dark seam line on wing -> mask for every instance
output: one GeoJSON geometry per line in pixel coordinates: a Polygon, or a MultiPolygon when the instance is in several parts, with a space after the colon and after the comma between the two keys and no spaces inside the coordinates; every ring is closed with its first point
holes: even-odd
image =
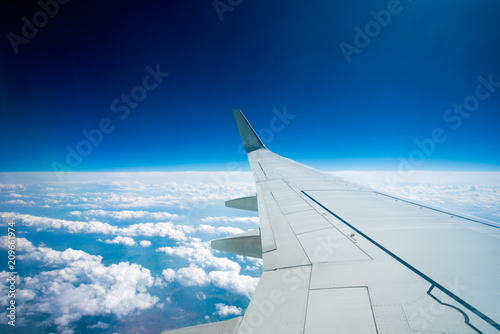
{"type": "Polygon", "coordinates": [[[496,228],[500,228],[499,226],[497,226],[482,222],[469,218],[465,217],[452,213],[441,210],[424,205],[423,205],[413,202],[399,198],[388,195],[383,193],[377,192],[374,193],[381,195],[398,200],[411,204],[429,209],[435,211],[443,213],[457,217],[474,222],[484,225],[496,228]]]}
{"type": "Polygon", "coordinates": [[[377,334],[379,333],[377,324],[375,318],[375,313],[373,307],[373,305],[371,299],[370,292],[368,286],[365,286],[367,294],[369,300],[370,306],[372,312],[372,316],[373,318],[374,324],[377,334]]]}
{"type": "Polygon", "coordinates": [[[386,248],[340,217],[327,208],[305,192],[300,191],[318,205],[341,221],[378,247],[402,264],[420,276],[455,300],[462,305],[474,313],[489,324],[496,329],[500,331],[500,325],[496,322],[459,297],[457,296],[440,284],[436,282],[426,275],[402,259],[397,256],[386,248]]]}
{"type": "Polygon", "coordinates": [[[288,220],[282,210],[275,198],[274,195],[270,189],[269,190],[269,191],[271,194],[276,203],[276,204],[282,215],[286,223],[286,224],[294,236],[297,241],[297,242],[302,250],[304,255],[308,261],[310,265],[312,265],[312,261],[310,259],[308,255],[294,231],[288,220]]]}
{"type": "Polygon", "coordinates": [[[306,329],[307,315],[308,307],[310,291],[311,291],[312,273],[312,263],[309,269],[310,270],[309,275],[310,273],[309,277],[308,288],[306,300],[306,305],[304,313],[304,319],[303,332],[304,334],[306,329]]]}
{"type": "Polygon", "coordinates": [[[481,334],[483,334],[481,331],[471,324],[469,318],[467,314],[458,308],[450,304],[445,303],[441,302],[438,298],[433,295],[432,294],[431,292],[435,286],[433,284],[426,293],[430,296],[440,304],[443,305],[448,306],[456,310],[462,314],[463,315],[465,319],[465,323],[470,327],[477,332],[481,334]]]}
{"type": "MultiPolygon", "coordinates": [[[[262,196],[264,203],[266,216],[268,225],[273,239],[274,249],[269,250],[265,252],[263,252],[263,254],[267,252],[277,250],[277,246],[276,239],[275,237],[273,228],[269,218],[269,211],[265,198],[266,196],[264,192],[267,191],[272,195],[266,183],[265,187],[261,187],[260,189],[262,194],[262,196]]],[[[262,234],[261,236],[261,241],[262,239],[262,234]]],[[[260,226],[262,227],[262,223],[260,226]]]]}
{"type": "Polygon", "coordinates": [[[267,175],[263,168],[262,167],[261,163],[259,161],[258,163],[262,171],[267,178],[267,175]]]}
{"type": "Polygon", "coordinates": [[[331,290],[348,289],[352,289],[367,288],[367,286],[363,285],[358,285],[360,286],[354,285],[352,286],[343,286],[333,287],[317,288],[313,288],[309,289],[312,291],[321,290],[331,290]]]}

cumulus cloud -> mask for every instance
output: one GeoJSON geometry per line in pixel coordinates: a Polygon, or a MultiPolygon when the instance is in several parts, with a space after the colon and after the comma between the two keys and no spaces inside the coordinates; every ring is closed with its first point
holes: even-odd
{"type": "Polygon", "coordinates": [[[83,217],[86,219],[89,219],[89,217],[102,217],[111,218],[115,220],[147,219],[160,220],[172,220],[180,218],[180,216],[176,214],[172,214],[168,212],[164,211],[156,212],[152,212],[140,210],[136,211],[128,210],[115,211],[99,210],[87,210],[85,211],[73,211],[68,214],[72,216],[83,217]]]}
{"type": "Polygon", "coordinates": [[[1,184],[0,182],[0,190],[7,191],[25,190],[26,190],[26,186],[22,184],[1,184]]]}
{"type": "Polygon", "coordinates": [[[213,314],[218,316],[225,317],[233,315],[240,315],[243,313],[243,309],[239,308],[240,307],[226,305],[222,303],[217,303],[216,305],[215,303],[216,310],[213,314]]]}
{"type": "Polygon", "coordinates": [[[252,277],[247,275],[241,275],[237,272],[233,271],[211,271],[208,275],[212,283],[216,286],[224,289],[231,292],[247,296],[250,299],[257,286],[259,278],[252,277]]]}
{"type": "Polygon", "coordinates": [[[191,233],[195,232],[195,228],[189,226],[183,225],[176,225],[170,222],[161,222],[157,223],[144,223],[134,224],[129,226],[125,228],[118,229],[117,233],[124,235],[131,236],[152,236],[169,237],[169,238],[177,241],[186,240],[185,233],[191,233]]]}
{"type": "Polygon", "coordinates": [[[150,241],[146,240],[141,240],[140,243],[141,246],[145,248],[150,246],[153,244],[150,241]]]}
{"type": "Polygon", "coordinates": [[[111,244],[120,244],[128,246],[135,246],[136,244],[136,243],[133,238],[127,237],[118,236],[111,240],[107,240],[103,241],[104,243],[111,244]]]}
{"type": "MultiPolygon", "coordinates": [[[[211,209],[229,199],[256,192],[251,173],[246,173],[248,181],[240,182],[229,173],[231,183],[214,181],[219,175],[215,172],[176,175],[173,179],[170,173],[116,173],[68,173],[63,176],[69,178],[68,182],[40,182],[47,174],[33,177],[28,174],[20,178],[27,186],[2,186],[0,205],[16,205],[14,212],[0,212],[0,224],[16,219],[18,226],[27,233],[18,236],[19,259],[30,268],[30,277],[23,277],[19,297],[23,302],[22,314],[32,322],[43,317],[46,324],[58,326],[56,332],[66,332],[78,328],[90,330],[111,329],[109,325],[92,317],[112,316],[123,318],[151,308],[170,304],[175,297],[165,296],[166,286],[174,281],[187,287],[193,287],[199,300],[206,298],[202,287],[229,289],[238,293],[240,299],[248,295],[247,291],[213,273],[226,271],[235,272],[231,277],[239,277],[240,265],[211,249],[207,241],[211,236],[243,233],[242,229],[230,225],[256,222],[256,217],[205,217],[200,225],[190,226],[187,221],[199,224],[201,213],[217,212],[211,209]],[[159,257],[167,255],[175,270],[162,268],[153,260],[150,269],[164,272],[155,278],[144,266],[127,262],[112,263],[113,255],[106,253],[106,262],[101,256],[87,253],[74,247],[66,249],[53,249],[42,244],[34,245],[24,237],[35,230],[71,234],[77,245],[78,234],[92,234],[108,243],[141,246],[144,252],[154,253],[157,247],[151,249],[152,243],[160,237],[168,238],[168,246],[156,253],[159,257]],[[160,300],[152,294],[153,288],[156,293],[164,292],[160,300]],[[193,215],[187,220],[184,214],[184,209],[193,215]],[[89,324],[88,319],[100,321],[89,324]],[[142,179],[138,183],[129,180],[142,179]],[[27,205],[32,205],[28,212],[27,205]]],[[[150,312],[142,312],[143,317],[151,316],[150,312]]],[[[45,241],[49,244],[55,240],[48,237],[45,241]]]]}
{"type": "Polygon", "coordinates": [[[58,251],[44,247],[36,247],[30,242],[23,238],[18,238],[19,251],[23,250],[25,259],[32,259],[40,262],[42,267],[53,266],[63,266],[63,268],[41,272],[31,277],[24,277],[22,287],[18,292],[19,296],[30,303],[23,303],[24,312],[31,313],[49,314],[53,323],[59,326],[60,331],[65,331],[70,329],[71,324],[85,316],[100,316],[112,314],[120,318],[131,314],[135,312],[151,308],[158,302],[159,298],[149,294],[147,290],[153,286],[155,280],[149,270],[137,264],[126,262],[122,262],[107,266],[102,263],[102,257],[89,254],[82,251],[69,248],[63,251],[58,251]]]}
{"type": "Polygon", "coordinates": [[[259,218],[257,217],[234,217],[222,216],[218,216],[216,217],[205,217],[201,219],[202,224],[203,223],[218,224],[227,224],[242,223],[246,224],[249,223],[258,224],[259,222],[259,218]]]}
{"type": "Polygon", "coordinates": [[[214,250],[210,247],[209,242],[196,238],[191,237],[176,247],[160,247],[155,251],[162,252],[170,256],[175,256],[189,261],[189,267],[181,268],[177,270],[170,268],[162,270],[163,279],[168,282],[176,281],[185,286],[204,286],[211,284],[219,288],[250,298],[257,285],[259,278],[249,276],[240,274],[241,266],[237,263],[225,257],[218,257],[214,255],[214,250]]]}
{"type": "Polygon", "coordinates": [[[204,224],[197,227],[175,224],[171,222],[145,223],[132,224],[127,227],[120,227],[98,221],[94,219],[87,221],[76,221],[37,216],[12,212],[0,212],[0,219],[7,221],[15,220],[27,226],[34,227],[38,230],[58,229],[63,230],[69,233],[78,233],[99,234],[125,236],[131,237],[140,236],[153,236],[168,237],[173,240],[179,241],[186,240],[186,234],[198,232],[213,234],[235,234],[244,232],[243,230],[231,227],[214,227],[204,224]]]}
{"type": "Polygon", "coordinates": [[[88,329],[107,329],[111,326],[108,324],[104,323],[100,321],[99,320],[96,324],[87,326],[88,329]]]}
{"type": "MultiPolygon", "coordinates": [[[[70,195],[60,192],[52,192],[46,195],[54,201],[47,204],[55,204],[65,208],[72,207],[81,209],[100,210],[104,208],[111,209],[121,209],[126,210],[150,208],[173,208],[182,209],[203,207],[209,204],[213,204],[230,198],[237,197],[250,192],[255,192],[255,185],[251,182],[240,182],[236,181],[230,184],[218,184],[213,180],[206,180],[210,182],[196,182],[188,183],[174,182],[160,183],[153,179],[151,183],[117,182],[110,182],[104,183],[108,189],[108,191],[93,192],[89,191],[82,193],[77,196],[70,195]]],[[[206,177],[208,173],[204,173],[206,177]]]]}
{"type": "Polygon", "coordinates": [[[174,247],[162,247],[155,250],[158,252],[163,252],[168,255],[173,255],[187,260],[190,264],[205,268],[213,268],[221,270],[232,270],[238,272],[242,269],[239,264],[224,257],[219,258],[214,255],[208,241],[203,241],[197,238],[192,238],[188,241],[183,243],[182,245],[174,247]]]}
{"type": "Polygon", "coordinates": [[[217,287],[228,291],[232,293],[243,295],[250,299],[255,290],[259,280],[260,279],[246,275],[241,275],[236,271],[215,271],[207,272],[203,269],[194,265],[190,265],[189,267],[181,268],[176,271],[170,268],[163,270],[162,275],[167,282],[171,282],[176,281],[183,286],[187,287],[198,286],[205,286],[209,284],[212,284],[217,287]]]}
{"type": "Polygon", "coordinates": [[[162,271],[163,276],[167,282],[171,282],[175,280],[179,281],[180,284],[187,287],[194,286],[203,286],[209,284],[210,280],[206,272],[202,269],[196,266],[189,266],[191,267],[181,268],[175,271],[170,268],[162,271]]]}
{"type": "Polygon", "coordinates": [[[238,228],[230,227],[216,227],[209,225],[204,224],[200,224],[196,229],[198,231],[203,233],[214,234],[236,234],[243,233],[244,231],[238,228]]]}
{"type": "Polygon", "coordinates": [[[164,278],[167,282],[171,282],[175,280],[176,276],[176,274],[175,270],[171,269],[172,268],[167,268],[162,271],[162,274],[164,278]]]}
{"type": "Polygon", "coordinates": [[[31,206],[35,204],[37,204],[33,201],[26,201],[18,199],[14,200],[10,200],[1,202],[4,204],[14,205],[27,206],[31,206]]]}
{"type": "Polygon", "coordinates": [[[114,234],[118,233],[119,229],[115,226],[94,220],[89,222],[73,221],[31,215],[12,212],[0,212],[0,218],[7,221],[13,220],[22,222],[24,225],[37,228],[37,230],[54,229],[61,229],[71,233],[91,233],[114,234]]]}

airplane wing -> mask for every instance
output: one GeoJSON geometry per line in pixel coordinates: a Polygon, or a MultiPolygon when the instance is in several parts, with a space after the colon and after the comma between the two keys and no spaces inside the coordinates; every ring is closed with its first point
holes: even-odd
{"type": "Polygon", "coordinates": [[[258,209],[261,229],[213,241],[212,248],[263,258],[264,271],[244,316],[222,322],[166,332],[171,334],[206,333],[248,334],[253,333],[304,333],[309,334],[332,333],[417,333],[421,334],[442,333],[500,333],[500,224],[486,220],[414,202],[369,189],[326,174],[273,153],[265,147],[241,112],[234,109],[235,117],[257,186],[257,195],[229,201],[227,206],[251,210],[258,209]]]}

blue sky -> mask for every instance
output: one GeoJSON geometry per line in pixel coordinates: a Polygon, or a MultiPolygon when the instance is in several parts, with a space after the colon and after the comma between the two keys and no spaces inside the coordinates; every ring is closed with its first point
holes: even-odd
{"type": "Polygon", "coordinates": [[[498,13],[500,6],[496,1],[402,1],[396,6],[393,1],[316,1],[311,3],[283,1],[244,1],[221,14],[210,1],[168,1],[91,3],[74,0],[64,5],[24,43],[13,46],[11,34],[22,35],[24,17],[31,22],[42,9],[35,1],[32,5],[11,2],[2,5],[1,24],[3,36],[0,57],[0,171],[53,171],[55,161],[71,170],[210,170],[226,168],[228,161],[246,161],[238,150],[239,140],[231,109],[240,107],[257,130],[272,129],[268,147],[279,154],[325,169],[395,170],[419,148],[414,141],[430,140],[435,129],[442,129],[446,140],[437,144],[415,169],[499,170],[500,87],[481,88],[482,96],[489,93],[458,126],[457,120],[445,122],[446,110],[476,94],[480,76],[495,82],[500,81],[498,13]],[[99,128],[103,121],[108,133],[93,138],[97,144],[86,147],[88,154],[68,165],[67,154],[87,139],[81,131],[99,128]],[[370,38],[347,60],[340,46],[343,42],[356,47],[356,26],[365,33],[368,23],[370,38]],[[122,95],[134,93],[142,100],[124,114],[122,95]],[[142,89],[148,68],[169,74],[146,80],[151,90],[142,89]],[[285,109],[291,115],[283,129],[273,118],[285,109]],[[384,14],[391,9],[390,23],[384,14]],[[384,22],[373,25],[376,16],[384,22]]]}

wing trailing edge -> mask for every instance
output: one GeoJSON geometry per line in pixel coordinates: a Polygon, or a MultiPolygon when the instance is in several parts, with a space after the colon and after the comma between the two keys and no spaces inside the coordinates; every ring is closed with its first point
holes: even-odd
{"type": "Polygon", "coordinates": [[[170,331],[165,331],[160,334],[235,334],[237,331],[243,317],[238,317],[229,320],[201,325],[183,328],[170,331]]]}

